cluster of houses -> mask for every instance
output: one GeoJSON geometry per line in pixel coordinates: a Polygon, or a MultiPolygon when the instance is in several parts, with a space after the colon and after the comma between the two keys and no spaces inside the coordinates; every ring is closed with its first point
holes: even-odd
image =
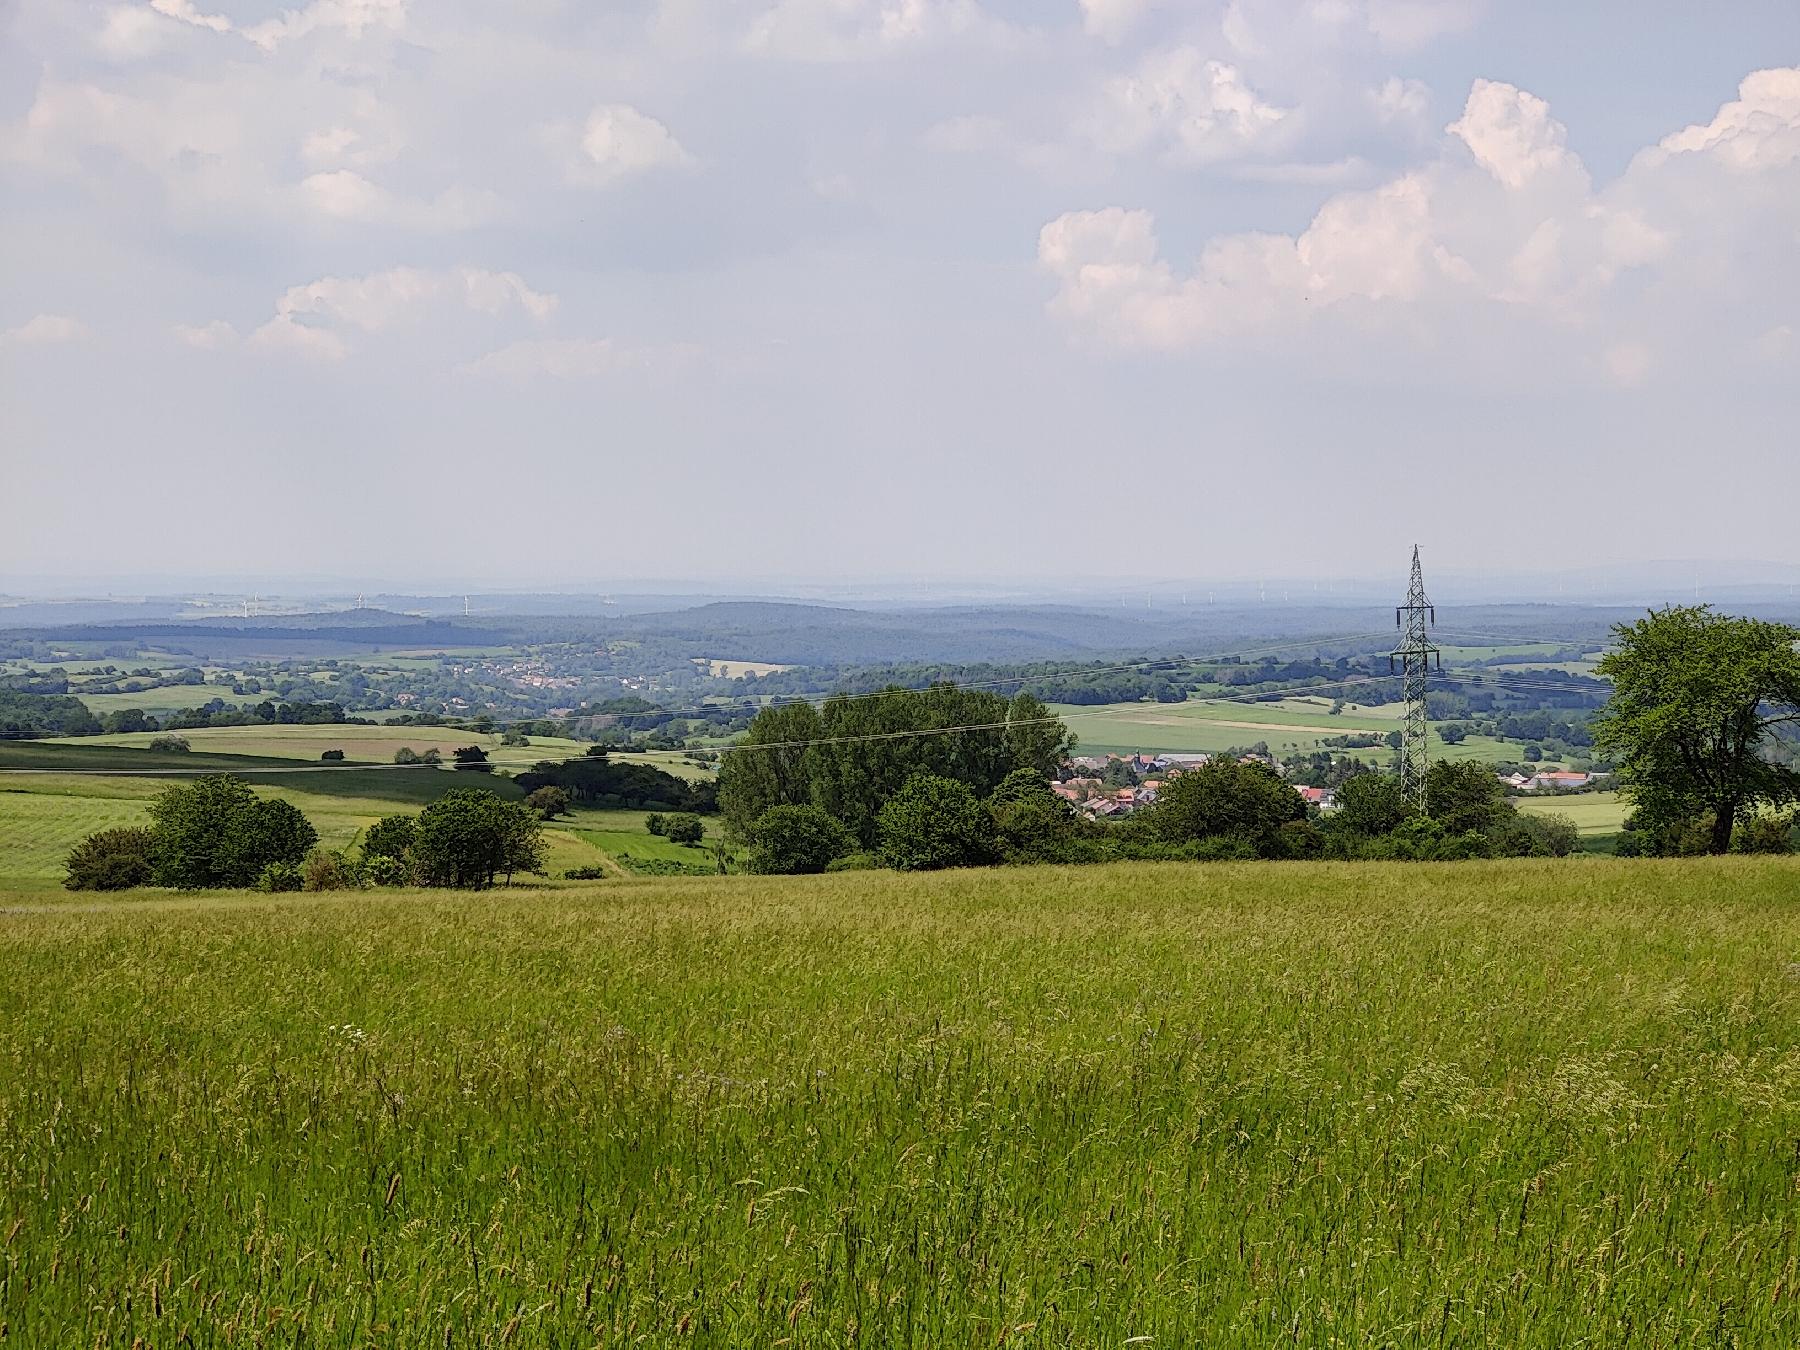
{"type": "MultiPolygon", "coordinates": [[[[1089,819],[1107,819],[1125,816],[1154,804],[1166,782],[1208,762],[1211,756],[1201,753],[1151,754],[1079,756],[1068,762],[1073,776],[1050,785],[1053,792],[1089,819]],[[1136,785],[1109,786],[1103,775],[1119,764],[1129,769],[1139,780],[1136,785]]],[[[1308,804],[1326,813],[1336,809],[1335,794],[1328,788],[1294,785],[1308,804]]],[[[1244,761],[1271,762],[1259,755],[1245,755],[1244,761]]]]}
{"type": "Polygon", "coordinates": [[[1543,771],[1529,775],[1517,772],[1500,776],[1500,781],[1513,790],[1521,792],[1570,791],[1587,788],[1599,775],[1582,772],[1568,771],[1543,771]]]}

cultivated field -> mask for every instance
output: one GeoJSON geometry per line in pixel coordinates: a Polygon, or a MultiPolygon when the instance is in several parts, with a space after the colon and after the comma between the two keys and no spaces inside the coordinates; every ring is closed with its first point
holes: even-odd
{"type": "Polygon", "coordinates": [[[1619,862],[1591,860],[1440,865],[1171,865],[786,879],[620,880],[559,892],[0,899],[0,1322],[20,1346],[55,1345],[1363,1346],[1792,1345],[1800,1338],[1800,861],[1619,862]]]}
{"type": "MultiPolygon", "coordinates": [[[[1083,753],[1188,752],[1215,753],[1265,742],[1277,756],[1324,749],[1326,740],[1361,733],[1383,736],[1400,729],[1402,709],[1398,704],[1367,706],[1349,704],[1337,715],[1330,714],[1330,698],[1295,697],[1271,702],[1209,702],[1198,699],[1172,704],[1134,702],[1100,705],[1051,705],[1053,712],[1065,718],[1083,753]]],[[[1523,743],[1472,735],[1453,747],[1433,738],[1433,758],[1492,761],[1515,760],[1523,753],[1523,743]]],[[[1384,745],[1341,752],[1384,764],[1390,753],[1384,745]]]]}

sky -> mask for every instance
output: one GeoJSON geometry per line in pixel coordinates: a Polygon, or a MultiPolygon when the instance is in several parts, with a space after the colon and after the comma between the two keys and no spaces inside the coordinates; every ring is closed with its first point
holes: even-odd
{"type": "Polygon", "coordinates": [[[1359,576],[1400,566],[1410,544],[1457,571],[1698,558],[1800,562],[1800,7],[1788,1],[1225,0],[508,0],[0,0],[0,580],[98,574],[291,575],[575,586],[662,575],[746,584],[765,579],[1359,576]]]}

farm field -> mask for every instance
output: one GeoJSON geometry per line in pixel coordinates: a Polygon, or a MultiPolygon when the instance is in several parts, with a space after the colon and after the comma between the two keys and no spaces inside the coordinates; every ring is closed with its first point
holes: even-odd
{"type": "MultiPolygon", "coordinates": [[[[305,735],[271,736],[249,743],[264,751],[302,748],[296,757],[228,755],[207,749],[197,740],[215,733],[199,730],[195,749],[186,754],[152,753],[131,744],[148,738],[128,736],[0,743],[0,885],[49,893],[59,890],[68,853],[82,837],[99,829],[148,824],[147,804],[167,785],[198,772],[235,772],[247,778],[259,795],[287,800],[304,813],[319,832],[321,847],[350,848],[367,827],[385,815],[415,812],[450,788],[477,784],[507,796],[519,796],[519,788],[502,775],[475,776],[431,768],[326,768],[294,761],[317,758],[305,735]],[[68,771],[123,768],[133,772],[117,776],[68,771]]],[[[646,811],[579,809],[546,827],[547,866],[553,878],[574,867],[603,865],[622,854],[711,864],[710,852],[669,843],[645,830],[646,811]]],[[[617,758],[666,764],[663,756],[623,755],[617,758]]],[[[281,733],[308,733],[331,728],[289,727],[269,729],[281,733]]],[[[685,777],[703,772],[684,763],[685,777]]],[[[709,833],[719,829],[716,819],[707,820],[709,833]]]]}
{"type": "MultiPolygon", "coordinates": [[[[1362,733],[1384,736],[1400,728],[1400,705],[1363,706],[1347,704],[1341,714],[1330,715],[1331,700],[1296,697],[1268,703],[1190,701],[1170,704],[1135,702],[1100,705],[1050,705],[1077,737],[1081,753],[1190,752],[1214,753],[1264,742],[1278,756],[1324,749],[1327,739],[1362,733]]],[[[1454,746],[1433,738],[1433,758],[1492,761],[1515,760],[1522,754],[1523,744],[1485,736],[1470,736],[1454,746]]],[[[1389,753],[1385,746],[1343,752],[1381,763],[1389,753]]]]}
{"type": "Polygon", "coordinates": [[[1569,861],[1434,865],[1157,865],[803,878],[622,879],[553,891],[71,899],[0,894],[0,1213],[7,1221],[0,1317],[19,1344],[310,1344],[1093,1345],[1789,1345],[1800,1335],[1795,1137],[1800,1131],[1800,861],[1569,861]]]}
{"type": "MultiPolygon", "coordinates": [[[[533,737],[525,746],[505,746],[497,734],[428,726],[365,726],[356,724],[270,725],[189,729],[177,733],[190,743],[190,754],[225,755],[317,761],[324,749],[343,749],[347,760],[371,764],[391,764],[396,751],[405,746],[421,753],[435,747],[447,762],[456,748],[474,744],[487,751],[491,765],[512,772],[522,771],[541,761],[584,756],[590,743],[562,738],[533,737]]],[[[643,762],[690,781],[710,776],[710,770],[693,765],[680,752],[624,752],[610,756],[619,763],[643,762]]],[[[143,751],[160,733],[122,733],[102,736],[51,738],[35,744],[88,748],[104,746],[143,751]]]]}
{"type": "Polygon", "coordinates": [[[1520,810],[1534,813],[1563,815],[1571,819],[1584,837],[1609,837],[1622,831],[1630,808],[1616,791],[1565,795],[1526,795],[1512,798],[1520,810]]]}

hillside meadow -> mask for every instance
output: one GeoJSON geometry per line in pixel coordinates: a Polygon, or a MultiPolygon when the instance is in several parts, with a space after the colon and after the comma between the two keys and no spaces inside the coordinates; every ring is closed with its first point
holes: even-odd
{"type": "Polygon", "coordinates": [[[623,879],[552,891],[85,897],[0,892],[0,1322],[19,1345],[1401,1346],[1792,1345],[1800,1336],[1800,860],[1573,860],[1438,865],[1176,864],[787,878],[623,879]]]}

